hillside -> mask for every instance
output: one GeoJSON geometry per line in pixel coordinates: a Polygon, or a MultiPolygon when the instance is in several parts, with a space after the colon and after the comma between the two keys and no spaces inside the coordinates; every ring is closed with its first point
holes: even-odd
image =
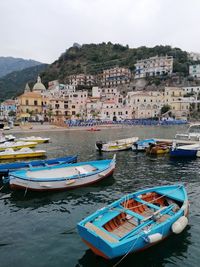
{"type": "Polygon", "coordinates": [[[62,82],[67,82],[67,76],[73,74],[83,73],[90,74],[97,74],[101,72],[105,69],[113,67],[117,65],[127,67],[134,71],[134,65],[136,62],[138,60],[155,56],[164,56],[166,55],[174,57],[174,73],[177,73],[184,77],[188,76],[189,65],[195,63],[188,59],[187,52],[182,50],[178,48],[173,48],[170,46],[161,46],[161,45],[150,48],[144,46],[137,48],[129,48],[129,46],[123,46],[119,44],[113,44],[109,42],[108,43],[94,44],[85,44],[81,46],[74,46],[70,48],[64,53],[53,64],[49,65],[47,69],[42,75],[43,81],[47,81],[51,80],[58,79],[62,82]]]}
{"type": "Polygon", "coordinates": [[[18,71],[31,67],[35,66],[40,65],[43,63],[32,60],[26,60],[21,58],[5,57],[0,57],[0,77],[2,77],[14,71],[18,71]]]}
{"type": "Polygon", "coordinates": [[[9,74],[1,78],[0,79],[0,101],[18,96],[19,95],[24,92],[24,89],[27,82],[31,85],[35,82],[37,81],[37,77],[40,73],[46,69],[48,65],[46,64],[42,64],[36,66],[25,69],[20,71],[16,71],[9,74]]]}

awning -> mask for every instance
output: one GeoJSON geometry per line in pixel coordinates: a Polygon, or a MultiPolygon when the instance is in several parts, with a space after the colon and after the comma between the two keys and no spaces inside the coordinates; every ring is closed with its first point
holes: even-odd
{"type": "Polygon", "coordinates": [[[28,113],[22,113],[22,115],[21,113],[19,117],[22,118],[29,118],[30,116],[30,114],[28,113]]]}

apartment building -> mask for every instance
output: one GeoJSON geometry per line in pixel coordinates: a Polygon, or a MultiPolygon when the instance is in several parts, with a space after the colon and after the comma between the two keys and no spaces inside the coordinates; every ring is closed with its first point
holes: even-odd
{"type": "Polygon", "coordinates": [[[77,86],[80,85],[85,86],[83,85],[89,86],[93,86],[97,84],[97,79],[95,75],[93,75],[87,74],[89,75],[83,74],[80,74],[76,75],[71,75],[68,77],[69,81],[69,85],[77,86]]]}
{"type": "Polygon", "coordinates": [[[109,87],[114,87],[123,84],[129,83],[131,79],[131,72],[128,68],[120,67],[114,67],[116,68],[106,69],[108,70],[103,70],[102,79],[102,86],[109,87]]]}
{"type": "Polygon", "coordinates": [[[135,79],[142,78],[158,76],[167,75],[171,75],[173,71],[173,57],[171,56],[165,56],[161,57],[157,56],[156,57],[152,57],[147,59],[139,60],[135,65],[135,79]]]}
{"type": "Polygon", "coordinates": [[[189,68],[189,75],[192,77],[196,78],[200,78],[200,64],[196,64],[198,65],[190,65],[189,68]]]}

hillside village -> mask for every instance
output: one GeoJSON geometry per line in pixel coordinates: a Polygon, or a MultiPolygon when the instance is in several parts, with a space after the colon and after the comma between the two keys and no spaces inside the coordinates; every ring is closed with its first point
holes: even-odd
{"type": "MultiPolygon", "coordinates": [[[[9,116],[15,116],[19,120],[47,121],[53,123],[64,125],[67,120],[89,120],[118,121],[132,119],[163,118],[167,119],[171,118],[182,119],[190,119],[198,116],[200,109],[200,102],[199,97],[200,87],[199,83],[200,75],[200,64],[189,65],[189,73],[190,85],[177,82],[177,77],[173,72],[173,56],[164,55],[166,56],[156,56],[139,60],[135,63],[134,72],[128,68],[117,66],[111,68],[105,69],[99,74],[82,73],[70,75],[66,78],[67,84],[59,83],[59,80],[48,81],[47,89],[38,75],[37,81],[31,89],[27,83],[23,94],[22,94],[14,100],[5,100],[1,105],[1,119],[7,120],[9,116]],[[151,84],[151,80],[159,82],[159,87],[151,84]],[[175,85],[170,82],[174,80],[175,85]]],[[[199,54],[191,53],[192,60],[198,62],[200,58],[199,54]]]]}

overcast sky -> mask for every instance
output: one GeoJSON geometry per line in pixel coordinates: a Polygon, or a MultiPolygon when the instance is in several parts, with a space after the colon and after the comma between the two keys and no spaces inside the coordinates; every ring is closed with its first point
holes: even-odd
{"type": "Polygon", "coordinates": [[[108,42],[117,43],[124,45],[128,44],[130,48],[144,46],[152,47],[156,45],[170,45],[188,51],[200,52],[200,0],[95,0],[0,0],[0,56],[10,56],[36,60],[46,63],[51,63],[57,59],[62,53],[76,42],[80,44],[108,42]]]}

